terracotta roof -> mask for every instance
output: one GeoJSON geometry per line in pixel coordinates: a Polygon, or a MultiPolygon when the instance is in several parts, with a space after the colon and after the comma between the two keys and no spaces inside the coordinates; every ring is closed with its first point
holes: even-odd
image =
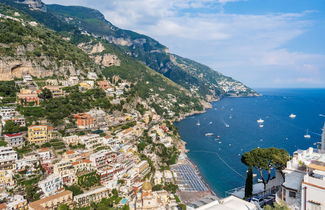
{"type": "Polygon", "coordinates": [[[66,190],[64,191],[51,196],[47,197],[44,198],[33,202],[28,205],[30,206],[34,209],[39,210],[44,210],[42,209],[46,210],[47,209],[41,206],[42,204],[47,202],[58,198],[61,197],[71,194],[72,197],[72,192],[68,190],[66,190]]]}
{"type": "Polygon", "coordinates": [[[21,133],[16,133],[12,134],[4,134],[4,136],[13,137],[17,136],[21,136],[23,134],[21,133]]]}
{"type": "Polygon", "coordinates": [[[72,154],[76,153],[72,150],[67,150],[69,151],[66,151],[66,154],[70,155],[68,154],[72,154]]]}
{"type": "Polygon", "coordinates": [[[72,162],[72,165],[78,165],[79,163],[79,161],[75,161],[77,162],[72,162]]]}
{"type": "Polygon", "coordinates": [[[42,148],[38,149],[38,152],[45,152],[50,151],[50,149],[46,147],[47,148],[42,148]]]}
{"type": "Polygon", "coordinates": [[[84,163],[91,163],[91,161],[87,159],[83,160],[84,163]]]}
{"type": "Polygon", "coordinates": [[[5,203],[1,203],[0,206],[0,210],[6,210],[7,209],[7,205],[5,203]]]}

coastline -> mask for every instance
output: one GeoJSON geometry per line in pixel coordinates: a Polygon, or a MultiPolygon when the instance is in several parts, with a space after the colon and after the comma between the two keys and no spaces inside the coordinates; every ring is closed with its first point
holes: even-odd
{"type": "MultiPolygon", "coordinates": [[[[218,198],[216,199],[221,199],[221,197],[215,193],[209,185],[197,166],[187,155],[188,152],[190,152],[186,147],[186,142],[180,138],[181,144],[182,142],[182,147],[180,151],[185,157],[186,158],[182,160],[178,160],[176,164],[180,164],[184,163],[184,161],[188,163],[193,167],[197,174],[200,179],[209,190],[210,195],[215,196],[218,198]]],[[[213,108],[212,103],[215,102],[219,101],[224,98],[231,98],[250,97],[259,97],[263,95],[258,93],[254,95],[240,96],[229,96],[214,98],[210,100],[207,102],[203,102],[202,104],[204,109],[201,111],[193,111],[182,115],[173,121],[174,124],[174,122],[178,122],[186,118],[194,115],[201,114],[207,112],[207,110],[213,108]]],[[[195,200],[199,200],[207,195],[204,196],[197,196],[195,200]]]]}

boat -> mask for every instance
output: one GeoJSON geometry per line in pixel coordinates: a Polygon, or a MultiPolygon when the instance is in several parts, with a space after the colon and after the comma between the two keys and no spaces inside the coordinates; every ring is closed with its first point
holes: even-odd
{"type": "Polygon", "coordinates": [[[296,115],[292,113],[288,116],[293,119],[296,118],[296,115]]]}
{"type": "Polygon", "coordinates": [[[304,138],[308,138],[307,139],[311,138],[311,135],[308,134],[308,130],[307,128],[306,135],[305,133],[304,138]]]}
{"type": "Polygon", "coordinates": [[[260,119],[257,120],[257,123],[264,123],[264,120],[260,118],[260,119]]]}
{"type": "Polygon", "coordinates": [[[205,136],[213,136],[215,134],[213,133],[206,133],[205,136]]]}
{"type": "Polygon", "coordinates": [[[259,127],[262,128],[265,126],[262,124],[260,124],[259,127]]]}
{"type": "Polygon", "coordinates": [[[230,125],[229,124],[225,124],[226,127],[230,127],[230,125]]]}
{"type": "Polygon", "coordinates": [[[195,124],[198,126],[200,126],[200,123],[198,119],[198,122],[195,124]]]}
{"type": "Polygon", "coordinates": [[[209,122],[210,126],[213,122],[211,122],[213,121],[209,122]]]}

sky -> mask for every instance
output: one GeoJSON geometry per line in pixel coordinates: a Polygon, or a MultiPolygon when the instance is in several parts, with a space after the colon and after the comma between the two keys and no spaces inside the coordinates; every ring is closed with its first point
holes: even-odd
{"type": "Polygon", "coordinates": [[[152,37],[169,48],[170,52],[201,62],[222,73],[243,82],[252,88],[325,88],[325,0],[166,0],[56,0],[43,0],[48,4],[77,5],[97,9],[105,15],[106,19],[118,27],[135,31],[152,37]]]}

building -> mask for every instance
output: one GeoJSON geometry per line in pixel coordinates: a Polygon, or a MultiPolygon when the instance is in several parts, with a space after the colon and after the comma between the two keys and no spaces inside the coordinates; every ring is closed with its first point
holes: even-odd
{"type": "Polygon", "coordinates": [[[88,79],[93,80],[97,80],[98,78],[97,74],[94,72],[88,72],[87,77],[88,79]]]}
{"type": "Polygon", "coordinates": [[[104,146],[102,145],[104,137],[100,137],[100,135],[96,134],[87,134],[89,135],[84,135],[79,137],[79,143],[85,145],[86,148],[89,149],[95,149],[100,146],[104,146]]]}
{"type": "Polygon", "coordinates": [[[97,170],[104,169],[108,166],[112,164],[117,162],[117,158],[118,154],[115,152],[110,151],[106,150],[103,150],[99,151],[90,155],[90,158],[89,158],[93,165],[97,170]]]}
{"type": "Polygon", "coordinates": [[[17,113],[15,109],[15,107],[0,107],[0,116],[3,118],[11,118],[17,115],[17,113]]]}
{"type": "Polygon", "coordinates": [[[277,202],[284,202],[292,209],[298,209],[305,210],[312,209],[325,210],[325,154],[321,150],[317,150],[310,148],[306,150],[299,150],[294,152],[293,157],[287,164],[286,169],[283,171],[285,175],[285,182],[282,184],[281,189],[277,194],[276,197],[277,202]]]}
{"type": "Polygon", "coordinates": [[[87,159],[83,160],[81,160],[73,162],[72,163],[73,167],[74,167],[76,172],[87,171],[91,171],[93,170],[93,166],[91,161],[87,159]]]}
{"type": "Polygon", "coordinates": [[[38,92],[34,90],[25,89],[21,89],[20,91],[21,92],[17,94],[18,102],[20,104],[27,104],[32,103],[36,105],[39,105],[40,101],[40,98],[38,96],[38,92]]]}
{"type": "Polygon", "coordinates": [[[63,97],[65,94],[63,90],[63,87],[61,86],[51,85],[47,85],[49,86],[44,86],[43,89],[47,89],[51,91],[50,92],[52,93],[53,98],[63,97]]]}
{"type": "Polygon", "coordinates": [[[57,174],[61,176],[64,184],[66,185],[70,185],[75,183],[77,180],[77,178],[75,174],[76,172],[71,160],[67,159],[61,159],[59,162],[54,164],[53,166],[53,170],[54,174],[57,174]]]}
{"type": "Polygon", "coordinates": [[[102,187],[91,191],[89,191],[85,193],[78,195],[74,197],[74,202],[77,203],[78,206],[85,206],[89,205],[93,202],[99,202],[104,198],[106,198],[110,196],[109,189],[106,187],[102,187]]]}
{"type": "Polygon", "coordinates": [[[0,147],[0,170],[8,170],[15,169],[15,163],[18,158],[17,152],[10,147],[0,147]]]}
{"type": "Polygon", "coordinates": [[[71,206],[73,201],[73,196],[71,191],[67,190],[64,191],[48,197],[29,203],[28,208],[29,206],[29,210],[52,210],[56,209],[62,204],[66,204],[69,206],[71,206]]]}
{"type": "Polygon", "coordinates": [[[147,210],[158,210],[173,209],[177,209],[177,204],[175,200],[170,198],[171,197],[168,192],[164,190],[158,191],[152,191],[152,186],[150,182],[144,182],[141,189],[141,193],[138,193],[138,199],[131,203],[130,205],[130,209],[147,210]]]}
{"type": "Polygon", "coordinates": [[[23,82],[26,83],[34,81],[33,80],[32,76],[28,74],[24,75],[23,76],[23,82]]]}
{"type": "Polygon", "coordinates": [[[49,160],[53,158],[53,156],[52,151],[48,148],[41,148],[36,151],[36,152],[39,156],[42,161],[45,160],[49,160]]]}
{"type": "Polygon", "coordinates": [[[79,114],[75,114],[74,117],[76,120],[77,127],[81,129],[90,129],[94,127],[95,123],[94,121],[95,121],[93,117],[89,114],[85,113],[81,113],[79,114]]]}
{"type": "Polygon", "coordinates": [[[73,136],[67,136],[62,138],[63,142],[68,145],[77,145],[79,142],[79,136],[75,135],[71,135],[73,136]]]}
{"type": "Polygon", "coordinates": [[[203,201],[200,201],[200,200],[196,203],[202,204],[203,202],[203,205],[200,206],[194,205],[187,206],[187,209],[190,210],[236,210],[256,210],[258,209],[254,204],[241,199],[234,196],[230,196],[220,200],[217,200],[204,204],[204,199],[203,201]]]}
{"type": "Polygon", "coordinates": [[[10,170],[0,170],[0,186],[12,186],[16,183],[15,182],[13,178],[13,172],[10,170]]]}
{"type": "Polygon", "coordinates": [[[7,203],[7,207],[6,210],[26,210],[27,208],[27,200],[21,195],[13,195],[15,196],[11,197],[7,203]]]}
{"type": "Polygon", "coordinates": [[[135,166],[136,170],[140,177],[144,177],[150,170],[150,167],[147,161],[145,160],[142,161],[135,166]]]}
{"type": "Polygon", "coordinates": [[[111,88],[111,86],[108,81],[104,80],[102,81],[98,81],[97,83],[99,87],[100,88],[104,90],[108,90],[106,89],[111,88]]]}
{"type": "Polygon", "coordinates": [[[28,140],[30,143],[41,144],[45,143],[49,141],[54,138],[53,131],[53,127],[45,125],[34,125],[28,127],[28,140]]]}
{"type": "Polygon", "coordinates": [[[14,147],[18,147],[23,145],[25,142],[24,143],[24,138],[22,133],[15,133],[13,134],[6,134],[4,135],[4,139],[8,144],[8,146],[14,147]]]}
{"type": "Polygon", "coordinates": [[[27,125],[26,124],[24,116],[17,114],[17,115],[10,118],[4,118],[2,119],[2,123],[5,124],[8,120],[9,122],[9,120],[14,122],[15,124],[21,126],[19,127],[23,127],[27,125]]]}
{"type": "Polygon", "coordinates": [[[47,177],[47,178],[43,180],[38,183],[39,188],[41,189],[44,194],[45,197],[47,197],[54,194],[59,191],[62,190],[63,186],[63,182],[61,177],[59,175],[55,174],[52,174],[47,177]]]}

